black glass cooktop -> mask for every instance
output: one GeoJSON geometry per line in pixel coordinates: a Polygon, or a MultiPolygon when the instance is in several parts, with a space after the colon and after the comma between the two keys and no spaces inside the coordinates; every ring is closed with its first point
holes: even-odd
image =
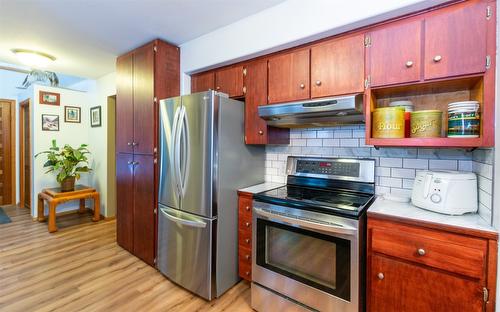
{"type": "Polygon", "coordinates": [[[272,204],[327,213],[356,218],[360,216],[372,201],[374,197],[372,194],[367,194],[338,190],[322,189],[291,185],[287,185],[279,188],[259,193],[254,195],[255,200],[272,204]]]}

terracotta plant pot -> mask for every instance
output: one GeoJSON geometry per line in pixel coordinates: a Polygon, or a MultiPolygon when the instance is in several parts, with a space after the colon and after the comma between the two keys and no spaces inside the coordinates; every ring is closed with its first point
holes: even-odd
{"type": "Polygon", "coordinates": [[[61,191],[65,192],[69,191],[73,191],[75,186],[75,177],[70,177],[63,180],[63,182],[61,184],[61,191]]]}

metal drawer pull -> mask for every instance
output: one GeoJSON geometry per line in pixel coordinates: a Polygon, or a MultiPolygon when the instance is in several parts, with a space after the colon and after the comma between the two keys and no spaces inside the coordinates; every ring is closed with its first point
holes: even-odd
{"type": "Polygon", "coordinates": [[[377,274],[377,278],[380,280],[383,280],[385,276],[384,275],[382,272],[380,272],[377,274]]]}
{"type": "Polygon", "coordinates": [[[245,257],[248,261],[250,259],[250,255],[246,254],[248,255],[245,255],[245,257]]]}
{"type": "Polygon", "coordinates": [[[174,216],[168,213],[165,209],[161,208],[160,209],[161,213],[167,218],[172,221],[178,224],[199,228],[205,228],[207,224],[203,221],[199,221],[187,220],[180,217],[174,216]]]}
{"type": "Polygon", "coordinates": [[[413,66],[413,61],[407,61],[405,65],[408,69],[409,68],[413,66]]]}
{"type": "Polygon", "coordinates": [[[433,59],[434,62],[438,62],[442,60],[442,56],[440,55],[436,55],[433,59]]]}
{"type": "Polygon", "coordinates": [[[250,239],[248,238],[246,239],[245,240],[245,241],[247,244],[250,243],[250,239]]]}
{"type": "Polygon", "coordinates": [[[248,206],[246,206],[245,209],[246,211],[250,211],[250,207],[248,206]]]}
{"type": "Polygon", "coordinates": [[[250,227],[250,223],[249,222],[245,222],[245,225],[246,227],[250,227]]]}
{"type": "Polygon", "coordinates": [[[261,130],[259,130],[258,133],[259,135],[263,135],[265,133],[261,130]]]}
{"type": "Polygon", "coordinates": [[[424,256],[426,253],[427,252],[423,249],[421,248],[420,247],[417,251],[420,256],[424,256]]]}

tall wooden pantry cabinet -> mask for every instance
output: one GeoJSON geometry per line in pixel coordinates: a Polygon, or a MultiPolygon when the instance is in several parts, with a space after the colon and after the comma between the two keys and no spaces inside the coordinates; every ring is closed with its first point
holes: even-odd
{"type": "Polygon", "coordinates": [[[158,104],[161,99],[180,95],[180,57],[179,48],[160,40],[155,40],[147,44],[118,57],[116,65],[117,71],[116,140],[117,196],[117,240],[118,244],[150,265],[154,265],[156,249],[156,238],[157,168],[158,104]]]}

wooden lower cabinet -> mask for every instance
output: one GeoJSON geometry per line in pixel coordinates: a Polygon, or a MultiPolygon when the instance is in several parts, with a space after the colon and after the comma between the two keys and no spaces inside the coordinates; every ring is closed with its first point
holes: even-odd
{"type": "Polygon", "coordinates": [[[238,247],[239,269],[239,276],[246,280],[251,281],[252,253],[252,203],[253,197],[251,193],[247,193],[239,192],[238,207],[238,247]]]}
{"type": "Polygon", "coordinates": [[[155,213],[155,193],[151,190],[155,190],[154,175],[155,166],[154,163],[154,157],[149,155],[140,155],[126,154],[118,153],[117,158],[117,194],[121,194],[117,198],[117,243],[122,247],[138,257],[150,265],[154,266],[155,251],[155,234],[156,230],[155,213]]]}
{"type": "Polygon", "coordinates": [[[496,280],[497,234],[453,228],[440,228],[436,225],[431,226],[410,224],[403,221],[388,220],[383,217],[368,214],[367,292],[367,311],[445,311],[494,311],[495,302],[496,280]]]}

